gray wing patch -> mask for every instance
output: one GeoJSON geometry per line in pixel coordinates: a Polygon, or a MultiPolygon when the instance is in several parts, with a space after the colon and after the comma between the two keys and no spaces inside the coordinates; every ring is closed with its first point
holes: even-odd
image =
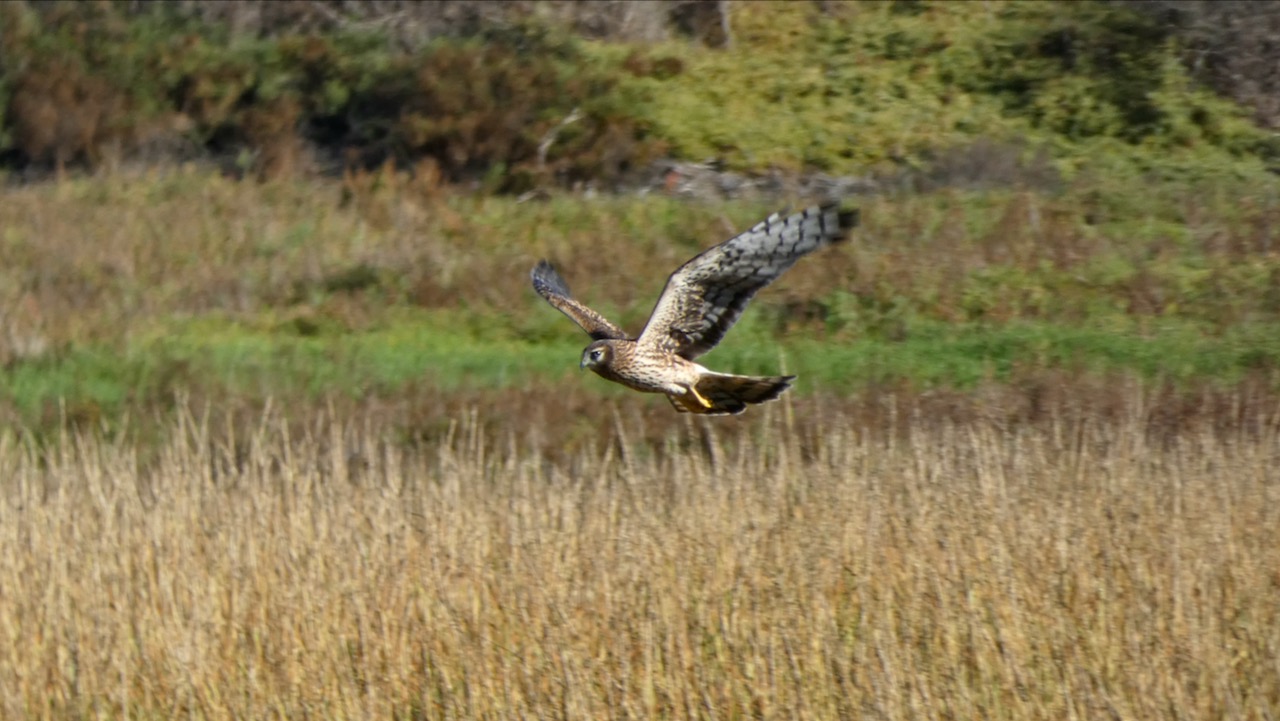
{"type": "Polygon", "coordinates": [[[545,260],[540,260],[531,271],[531,279],[534,290],[550,304],[578,324],[594,340],[628,338],[624,331],[593,310],[573,298],[566,283],[550,263],[545,260]]]}
{"type": "Polygon", "coordinates": [[[776,279],[799,259],[810,252],[845,239],[849,230],[858,224],[857,210],[842,210],[836,203],[813,207],[786,217],[775,213],[748,230],[706,251],[687,262],[671,275],[638,341],[643,344],[651,344],[690,360],[713,348],[740,316],[755,293],[776,279]]]}

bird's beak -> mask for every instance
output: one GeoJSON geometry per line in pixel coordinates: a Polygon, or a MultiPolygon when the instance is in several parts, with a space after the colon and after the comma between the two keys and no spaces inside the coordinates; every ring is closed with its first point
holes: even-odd
{"type": "Polygon", "coordinates": [[[580,362],[580,370],[585,370],[587,363],[585,356],[580,362]]]}

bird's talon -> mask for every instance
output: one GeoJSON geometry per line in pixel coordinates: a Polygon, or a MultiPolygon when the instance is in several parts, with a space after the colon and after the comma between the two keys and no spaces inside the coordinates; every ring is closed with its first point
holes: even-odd
{"type": "Polygon", "coordinates": [[[711,409],[714,405],[701,395],[698,392],[694,386],[689,386],[689,391],[702,406],[707,409],[711,409]]]}

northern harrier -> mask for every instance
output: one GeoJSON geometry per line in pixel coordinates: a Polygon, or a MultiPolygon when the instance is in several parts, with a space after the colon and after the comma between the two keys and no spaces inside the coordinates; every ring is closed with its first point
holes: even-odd
{"type": "Polygon", "coordinates": [[[858,218],[857,210],[841,210],[836,204],[812,207],[784,218],[775,213],[756,226],[694,257],[672,273],[644,329],[636,339],[572,297],[566,283],[545,259],[531,270],[533,288],[547,301],[582,327],[594,341],[583,350],[580,366],[638,391],[666,394],[678,412],[717,415],[742,413],[748,405],[774,400],[789,387],[795,376],[755,377],[716,373],[692,361],[714,347],[739,317],[754,294],[781,275],[801,257],[817,249],[843,240],[858,218]]]}

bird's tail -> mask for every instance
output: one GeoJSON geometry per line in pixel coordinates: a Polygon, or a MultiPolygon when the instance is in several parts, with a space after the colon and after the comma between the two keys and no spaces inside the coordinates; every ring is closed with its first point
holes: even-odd
{"type": "Polygon", "coordinates": [[[759,377],[709,373],[699,379],[694,389],[697,393],[689,393],[679,396],[668,396],[678,412],[714,415],[740,414],[750,405],[775,400],[789,388],[796,376],[759,377]]]}

